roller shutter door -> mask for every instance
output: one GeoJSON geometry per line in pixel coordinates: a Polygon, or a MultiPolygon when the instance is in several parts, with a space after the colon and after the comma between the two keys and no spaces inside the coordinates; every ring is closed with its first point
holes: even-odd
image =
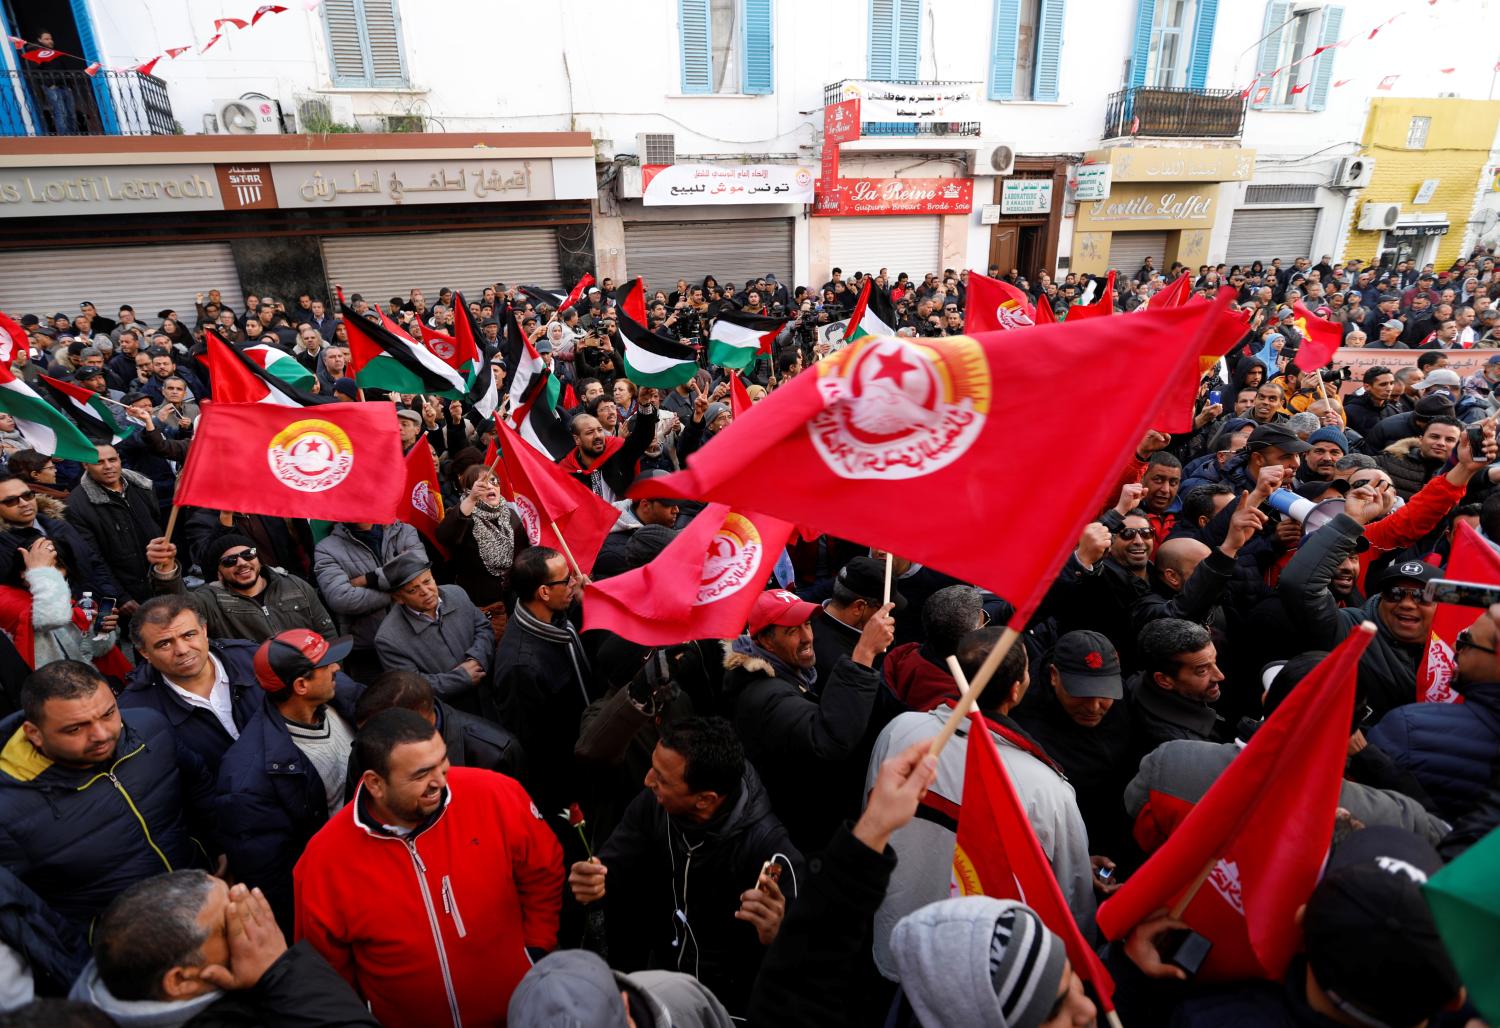
{"type": "Polygon", "coordinates": [[[787,217],[770,219],[710,220],[687,222],[628,222],[625,226],[626,267],[629,277],[644,277],[648,289],[672,291],[678,278],[700,283],[707,275],[742,286],[745,281],[774,273],[781,284],[792,283],[793,261],[793,221],[787,217]]]}
{"type": "Polygon", "coordinates": [[[154,326],[158,310],[173,309],[191,325],[194,319],[194,294],[216,288],[237,313],[245,303],[229,243],[207,242],[203,243],[110,247],[42,249],[0,252],[0,309],[19,314],[77,313],[81,300],[93,301],[101,315],[114,319],[121,304],[134,306],[138,320],[154,326]]]}
{"type": "Polygon", "coordinates": [[[1257,260],[1267,264],[1274,258],[1290,261],[1298,257],[1310,257],[1320,208],[1307,208],[1239,209],[1234,211],[1225,261],[1229,264],[1248,265],[1257,260]]]}
{"type": "Polygon", "coordinates": [[[477,298],[483,287],[499,282],[533,284],[552,290],[563,286],[554,230],[544,228],[408,233],[388,235],[325,237],[321,245],[331,296],[334,283],[342,285],[346,293],[359,292],[372,302],[398,296],[405,299],[413,288],[422,290],[428,303],[435,302],[440,287],[450,287],[477,298]]]}
{"type": "Polygon", "coordinates": [[[937,216],[894,216],[833,217],[830,234],[830,269],[815,269],[814,279],[827,280],[821,273],[838,266],[848,280],[856,270],[876,275],[881,267],[887,268],[892,282],[902,271],[919,283],[928,272],[939,273],[943,270],[941,255],[941,219],[937,216]]]}
{"type": "Polygon", "coordinates": [[[1110,268],[1125,276],[1133,276],[1142,266],[1147,255],[1153,259],[1153,266],[1160,271],[1165,271],[1164,256],[1167,238],[1167,232],[1117,232],[1112,233],[1108,263],[1110,268]]]}

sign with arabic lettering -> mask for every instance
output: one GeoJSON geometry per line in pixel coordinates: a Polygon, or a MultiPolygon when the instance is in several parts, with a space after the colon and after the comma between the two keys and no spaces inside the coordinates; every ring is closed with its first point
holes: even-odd
{"type": "Polygon", "coordinates": [[[861,105],[860,118],[864,122],[961,122],[978,120],[979,83],[963,82],[902,83],[859,80],[845,80],[840,100],[858,99],[861,105]]]}
{"type": "Polygon", "coordinates": [[[419,205],[423,204],[511,202],[554,199],[551,160],[525,160],[478,159],[472,160],[339,162],[271,165],[275,193],[282,208],[419,205]]]}
{"type": "Polygon", "coordinates": [[[1092,163],[1086,161],[1075,169],[1075,181],[1074,200],[1078,202],[1086,202],[1109,199],[1112,181],[1112,166],[1108,163],[1092,163]]]}
{"type": "Polygon", "coordinates": [[[846,178],[837,180],[836,207],[820,205],[813,210],[814,215],[970,214],[973,207],[973,180],[965,178],[918,179],[912,178],[846,178]]]}
{"type": "Polygon", "coordinates": [[[1047,214],[1052,210],[1053,186],[1051,179],[1020,179],[1010,178],[1002,182],[1001,210],[1003,214],[1047,214]]]}
{"type": "Polygon", "coordinates": [[[730,165],[676,164],[672,165],[650,165],[642,167],[643,203],[647,205],[754,204],[813,203],[814,171],[810,168],[791,165],[730,165]]]}

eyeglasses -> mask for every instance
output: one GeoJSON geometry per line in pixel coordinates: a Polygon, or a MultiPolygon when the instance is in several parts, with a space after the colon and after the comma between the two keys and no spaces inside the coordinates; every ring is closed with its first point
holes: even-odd
{"type": "Polygon", "coordinates": [[[1378,490],[1383,490],[1389,488],[1391,483],[1384,479],[1361,479],[1356,481],[1351,481],[1350,485],[1352,489],[1362,488],[1366,487],[1378,490]]]}
{"type": "Polygon", "coordinates": [[[1408,599],[1418,605],[1432,605],[1436,601],[1426,598],[1424,589],[1411,587],[1396,587],[1386,588],[1381,594],[1384,601],[1396,605],[1408,599]]]}
{"type": "Polygon", "coordinates": [[[545,587],[560,587],[571,583],[576,577],[574,573],[570,572],[564,579],[544,582],[540,584],[545,587]]]}
{"type": "Polygon", "coordinates": [[[232,568],[242,561],[248,564],[258,558],[258,552],[256,548],[252,547],[235,553],[222,556],[219,561],[220,566],[224,568],[232,568]]]}
{"type": "Polygon", "coordinates": [[[23,503],[33,500],[37,494],[29,490],[9,497],[0,498],[0,504],[8,508],[17,506],[23,503]]]}
{"type": "Polygon", "coordinates": [[[1497,654],[1496,648],[1483,646],[1474,641],[1470,630],[1466,628],[1459,631],[1455,639],[1455,651],[1470,648],[1489,654],[1493,656],[1497,654]]]}
{"type": "Polygon", "coordinates": [[[1149,528],[1124,528],[1115,533],[1118,538],[1129,541],[1139,538],[1144,539],[1151,538],[1154,532],[1149,528]]]}

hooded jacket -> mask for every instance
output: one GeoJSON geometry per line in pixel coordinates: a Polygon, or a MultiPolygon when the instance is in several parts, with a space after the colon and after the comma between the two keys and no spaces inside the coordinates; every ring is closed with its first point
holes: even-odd
{"type": "Polygon", "coordinates": [[[1464,703],[1412,703],[1393,709],[1369,732],[1368,741],[1391,757],[1398,767],[1409,769],[1432,798],[1439,814],[1452,821],[1477,805],[1489,785],[1500,755],[1500,681],[1461,686],[1464,703]]]}
{"type": "Polygon", "coordinates": [[[888,653],[881,669],[882,676],[888,689],[909,710],[926,711],[958,699],[958,692],[952,674],[933,659],[926,644],[913,642],[897,646],[888,653]]]}
{"type": "Polygon", "coordinates": [[[529,971],[512,996],[508,1013],[510,1024],[542,1028],[578,1025],[596,1028],[732,1028],[733,1020],[713,994],[690,975],[664,971],[647,971],[630,974],[612,971],[601,957],[584,949],[559,950],[543,958],[529,971]],[[628,1021],[622,992],[628,997],[630,1012],[628,1021]]]}
{"type": "Polygon", "coordinates": [[[211,828],[211,781],[193,755],[182,751],[165,719],[147,710],[125,710],[116,750],[108,761],[83,770],[55,764],[32,746],[20,729],[25,715],[18,712],[0,723],[0,862],[53,909],[77,926],[86,926],[115,896],[136,881],[167,871],[202,866],[206,852],[216,851],[207,831],[199,831],[202,847],[190,837],[190,820],[202,829],[211,828]]]}
{"type": "Polygon", "coordinates": [[[123,492],[117,493],[106,489],[85,475],[70,495],[67,506],[67,519],[103,559],[113,579],[125,592],[116,598],[123,603],[130,599],[143,602],[151,596],[150,568],[145,556],[146,543],[162,534],[158,521],[159,509],[151,480],[136,472],[122,468],[123,492]]]}
{"type": "Polygon", "coordinates": [[[576,446],[558,462],[560,469],[569,473],[587,488],[606,499],[623,498],[636,476],[639,462],[654,439],[657,419],[657,409],[637,412],[629,435],[623,438],[612,436],[605,437],[605,452],[586,471],[581,464],[579,451],[576,446]],[[601,485],[609,492],[601,491],[601,485]]]}
{"type": "Polygon", "coordinates": [[[0,866],[0,949],[8,949],[18,956],[29,973],[35,994],[45,996],[62,996],[90,958],[84,934],[46,904],[10,871],[0,866]]]}
{"type": "Polygon", "coordinates": [[[1344,410],[1350,427],[1364,435],[1368,435],[1383,419],[1400,413],[1399,406],[1390,402],[1377,406],[1367,389],[1348,397],[1344,402],[1344,410]]]}
{"type": "Polygon", "coordinates": [[[561,847],[520,784],[504,776],[474,769],[452,768],[440,807],[422,824],[404,837],[375,822],[364,788],[312,838],[294,871],[297,938],[307,940],[367,1002],[380,1024],[497,1025],[503,1023],[511,993],[531,965],[526,948],[550,949],[556,944],[563,878],[561,847]]]}
{"type": "Polygon", "coordinates": [[[715,819],[705,824],[689,823],[669,816],[649,791],[641,791],[626,808],[620,822],[596,856],[610,870],[606,899],[613,966],[663,968],[693,974],[732,1012],[742,1013],[764,953],[753,926],[734,917],[742,893],[753,886],[764,862],[779,854],[791,868],[778,883],[791,905],[798,892],[797,879],[805,873],[803,858],[775,813],[755,769],[747,764],[738,790],[726,799],[715,819]]]}

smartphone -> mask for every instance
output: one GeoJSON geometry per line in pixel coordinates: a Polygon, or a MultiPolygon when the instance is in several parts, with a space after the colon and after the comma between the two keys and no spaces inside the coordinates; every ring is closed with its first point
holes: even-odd
{"type": "Polygon", "coordinates": [[[1500,602],[1500,585],[1495,585],[1438,578],[1431,581],[1425,586],[1424,595],[1429,600],[1468,607],[1485,608],[1500,602]]]}
{"type": "Polygon", "coordinates": [[[1178,967],[1190,977],[1195,976],[1208,957],[1213,945],[1209,939],[1188,929],[1175,929],[1164,934],[1157,948],[1165,962],[1178,967]]]}
{"type": "Polygon", "coordinates": [[[759,889],[762,879],[778,883],[783,870],[783,866],[773,858],[764,862],[758,874],[753,888],[759,889]]]}
{"type": "Polygon", "coordinates": [[[103,620],[116,610],[116,598],[107,596],[101,596],[96,599],[96,608],[91,625],[91,633],[96,635],[101,633],[101,627],[103,620]]]}
{"type": "Polygon", "coordinates": [[[1485,442],[1483,429],[1479,426],[1470,426],[1466,428],[1470,443],[1472,454],[1476,457],[1481,456],[1484,452],[1484,446],[1485,442]]]}
{"type": "Polygon", "coordinates": [[[1217,389],[1209,391],[1208,396],[1208,403],[1211,405],[1217,405],[1221,403],[1222,399],[1222,391],[1217,389]]]}

